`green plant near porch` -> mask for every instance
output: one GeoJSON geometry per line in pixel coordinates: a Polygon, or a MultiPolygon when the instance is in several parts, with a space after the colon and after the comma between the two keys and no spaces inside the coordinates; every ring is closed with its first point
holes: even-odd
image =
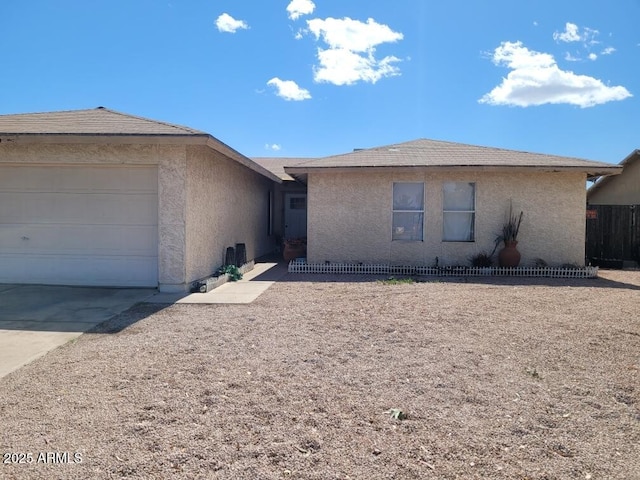
{"type": "Polygon", "coordinates": [[[218,269],[218,275],[228,275],[230,281],[236,281],[241,280],[243,276],[237,266],[233,265],[224,265],[218,269]]]}

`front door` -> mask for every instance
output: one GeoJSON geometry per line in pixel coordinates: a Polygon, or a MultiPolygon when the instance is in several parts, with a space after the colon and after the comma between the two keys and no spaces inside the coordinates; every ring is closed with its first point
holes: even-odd
{"type": "Polygon", "coordinates": [[[285,238],[289,239],[292,238],[307,237],[307,194],[285,194],[285,207],[284,211],[285,231],[285,238]]]}

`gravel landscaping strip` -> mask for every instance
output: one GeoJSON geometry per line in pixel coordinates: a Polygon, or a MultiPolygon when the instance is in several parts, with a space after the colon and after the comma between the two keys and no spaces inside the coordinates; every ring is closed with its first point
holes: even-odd
{"type": "Polygon", "coordinates": [[[1,452],[0,479],[165,479],[458,479],[640,479],[640,271],[601,271],[598,280],[503,278],[434,279],[412,283],[382,282],[381,277],[288,274],[250,305],[139,305],[3,379],[0,383],[1,452]],[[21,454],[31,453],[32,462],[14,464],[21,454]]]}

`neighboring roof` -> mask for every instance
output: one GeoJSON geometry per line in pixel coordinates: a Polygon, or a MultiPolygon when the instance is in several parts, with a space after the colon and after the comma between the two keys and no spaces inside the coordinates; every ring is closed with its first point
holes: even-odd
{"type": "Polygon", "coordinates": [[[285,167],[295,166],[304,162],[316,159],[306,158],[280,157],[257,157],[251,159],[278,177],[282,180],[291,181],[295,179],[285,172],[285,167]]]}
{"type": "Polygon", "coordinates": [[[284,170],[291,175],[304,175],[318,169],[384,168],[415,167],[450,168],[483,168],[487,169],[508,168],[571,170],[583,171],[590,175],[605,175],[616,174],[621,171],[621,167],[611,164],[575,158],[525,152],[424,139],[374,148],[357,150],[351,153],[323,158],[307,162],[302,165],[288,167],[284,170]]]}
{"type": "MultiPolygon", "coordinates": [[[[587,198],[595,192],[599,190],[610,182],[610,177],[606,176],[600,178],[592,185],[591,185],[587,191],[587,198]]],[[[632,152],[618,164],[623,168],[623,172],[625,166],[630,165],[635,162],[640,160],[640,149],[637,149],[632,152]]]]}
{"type": "Polygon", "coordinates": [[[281,182],[280,178],[206,132],[186,127],[127,114],[100,107],[94,109],[22,114],[0,115],[0,137],[7,136],[23,140],[27,143],[42,141],[48,142],[53,141],[70,143],[92,141],[123,142],[139,140],[147,143],[150,137],[159,142],[184,144],[188,143],[205,145],[252,170],[276,182],[281,182]]]}
{"type": "Polygon", "coordinates": [[[115,111],[103,107],[99,107],[94,109],[6,115],[0,115],[0,135],[28,134],[47,135],[138,135],[208,135],[208,133],[186,127],[135,116],[115,111]]]}

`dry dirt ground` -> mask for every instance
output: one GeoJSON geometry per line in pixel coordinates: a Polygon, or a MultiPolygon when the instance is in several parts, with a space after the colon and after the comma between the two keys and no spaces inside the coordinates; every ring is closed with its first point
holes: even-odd
{"type": "Polygon", "coordinates": [[[0,381],[1,452],[0,479],[126,478],[231,479],[640,479],[640,272],[603,271],[597,280],[504,279],[434,280],[411,284],[386,284],[369,277],[287,275],[251,305],[139,305],[103,325],[100,330],[68,344],[0,381]],[[406,419],[392,418],[391,409],[401,409],[406,419]]]}

